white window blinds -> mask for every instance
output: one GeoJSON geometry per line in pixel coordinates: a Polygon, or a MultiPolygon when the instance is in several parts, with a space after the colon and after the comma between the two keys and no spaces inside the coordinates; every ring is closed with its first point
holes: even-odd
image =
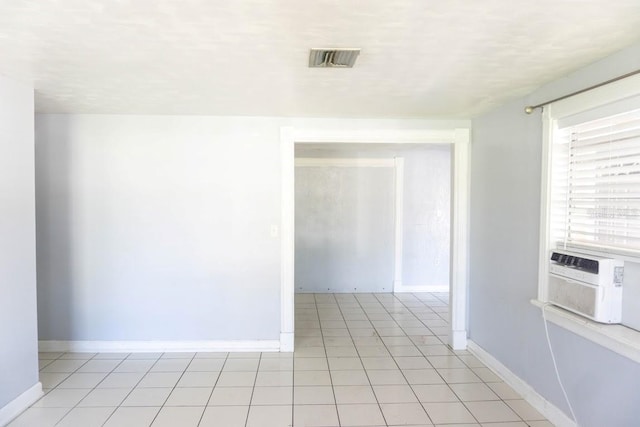
{"type": "Polygon", "coordinates": [[[552,157],[551,232],[552,241],[556,241],[560,247],[582,247],[622,254],[640,255],[640,109],[631,111],[558,129],[554,134],[554,143],[552,157]]]}

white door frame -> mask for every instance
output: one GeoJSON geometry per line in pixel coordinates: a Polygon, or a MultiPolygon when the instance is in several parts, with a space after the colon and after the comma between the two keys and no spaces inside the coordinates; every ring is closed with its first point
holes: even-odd
{"type": "Polygon", "coordinates": [[[454,349],[466,349],[467,339],[468,236],[469,176],[469,148],[470,136],[469,129],[401,130],[334,130],[296,129],[289,127],[282,127],[280,132],[281,144],[281,314],[280,351],[291,352],[294,347],[294,303],[295,299],[294,266],[295,247],[294,234],[294,220],[295,144],[317,143],[410,144],[452,144],[451,228],[450,285],[450,323],[449,344],[454,349]]]}

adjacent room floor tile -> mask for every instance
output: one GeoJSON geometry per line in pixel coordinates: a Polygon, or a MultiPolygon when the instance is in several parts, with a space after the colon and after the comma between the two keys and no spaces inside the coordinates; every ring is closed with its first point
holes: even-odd
{"type": "MultiPolygon", "coordinates": [[[[217,372],[184,372],[177,383],[176,387],[212,387],[216,385],[220,374],[217,372]]],[[[166,373],[170,375],[175,373],[166,373]]],[[[165,374],[163,373],[157,373],[160,374],[165,374]]]]}
{"type": "Polygon", "coordinates": [[[457,369],[450,369],[447,368],[443,369],[437,369],[437,371],[443,378],[447,383],[466,383],[483,382],[472,370],[467,368],[457,369]]]}
{"type": "Polygon", "coordinates": [[[500,398],[504,400],[515,399],[519,399],[522,397],[518,393],[505,383],[503,382],[497,382],[493,383],[487,383],[487,386],[493,390],[500,398]]]}
{"type": "Polygon", "coordinates": [[[330,427],[339,426],[336,405],[294,405],[294,425],[302,427],[316,427],[325,426],[330,427]]]}
{"type": "Polygon", "coordinates": [[[266,386],[293,386],[293,371],[259,371],[256,379],[255,384],[257,387],[266,386]]]}
{"type": "Polygon", "coordinates": [[[161,359],[155,362],[151,368],[151,372],[181,372],[185,370],[190,363],[190,359],[183,359],[178,358],[174,359],[161,359]]]}
{"type": "Polygon", "coordinates": [[[39,352],[37,357],[41,360],[54,360],[59,358],[65,353],[61,352],[39,352]]]}
{"type": "Polygon", "coordinates": [[[395,360],[401,370],[427,369],[431,369],[432,365],[423,357],[396,357],[395,360]]]}
{"type": "Polygon", "coordinates": [[[134,427],[149,426],[159,411],[161,407],[118,407],[104,425],[104,427],[134,427]]]}
{"type": "Polygon", "coordinates": [[[397,370],[398,367],[394,359],[390,357],[365,357],[361,359],[364,366],[366,370],[397,370]]]}
{"type": "Polygon", "coordinates": [[[87,388],[91,389],[96,387],[108,374],[106,373],[73,373],[56,387],[60,389],[67,388],[87,388]]]}
{"type": "Polygon", "coordinates": [[[152,427],[197,427],[205,408],[203,407],[163,407],[159,412],[153,422],[152,427]]]}
{"type": "Polygon", "coordinates": [[[223,371],[220,375],[217,382],[216,387],[231,387],[252,386],[254,385],[257,372],[225,372],[223,371]]]}
{"type": "Polygon", "coordinates": [[[289,427],[292,423],[292,405],[285,405],[281,406],[250,406],[246,427],[289,427]]]}
{"type": "Polygon", "coordinates": [[[127,358],[127,360],[155,360],[159,359],[162,355],[162,353],[158,353],[142,352],[140,353],[131,353],[127,358]]]}
{"type": "Polygon", "coordinates": [[[75,371],[87,362],[86,360],[56,360],[44,368],[43,367],[42,372],[57,373],[70,373],[75,371]]]}
{"type": "Polygon", "coordinates": [[[381,403],[381,408],[385,419],[388,425],[411,425],[430,424],[430,420],[422,406],[418,403],[397,403],[389,404],[381,403]]]}
{"type": "Polygon", "coordinates": [[[478,367],[474,368],[471,368],[474,373],[479,377],[480,377],[482,381],[489,383],[496,382],[502,382],[502,379],[498,376],[492,371],[488,368],[484,367],[478,367]]]}
{"type": "Polygon", "coordinates": [[[206,408],[199,427],[218,427],[222,426],[227,427],[245,427],[249,408],[249,406],[214,406],[206,408]]]}
{"type": "Polygon", "coordinates": [[[331,378],[328,371],[300,371],[294,373],[294,386],[304,385],[308,386],[317,385],[331,385],[331,378]]]}
{"type": "Polygon", "coordinates": [[[100,408],[74,408],[55,426],[64,427],[101,427],[112,413],[116,410],[116,407],[104,407],[100,408]]]}
{"type": "Polygon", "coordinates": [[[195,357],[196,353],[194,352],[166,352],[162,354],[161,359],[192,359],[195,357]]]}
{"type": "Polygon", "coordinates": [[[92,360],[123,360],[129,357],[131,353],[99,353],[94,356],[92,360]]]}
{"type": "Polygon", "coordinates": [[[144,373],[111,373],[99,384],[98,384],[97,388],[116,388],[135,387],[138,382],[144,377],[144,373]]]}
{"type": "Polygon", "coordinates": [[[486,401],[482,402],[466,402],[465,404],[469,410],[480,423],[495,422],[521,421],[520,417],[508,406],[503,401],[486,401]]]}
{"type": "Polygon", "coordinates": [[[91,359],[96,356],[97,353],[77,352],[68,352],[59,357],[62,360],[68,359],[66,360],[86,360],[84,361],[91,359]]]}
{"type": "Polygon", "coordinates": [[[40,381],[42,384],[43,389],[50,389],[55,387],[71,375],[71,373],[48,373],[40,372],[40,381]]]}
{"type": "Polygon", "coordinates": [[[98,359],[100,360],[90,360],[79,368],[76,372],[81,373],[108,373],[114,370],[123,360],[98,359]]]}
{"type": "Polygon", "coordinates": [[[294,405],[320,404],[335,404],[333,387],[329,386],[299,386],[294,388],[294,405]]]}
{"type": "Polygon", "coordinates": [[[433,384],[429,385],[411,385],[420,402],[458,402],[459,399],[449,386],[445,384],[433,384]]]}
{"type": "Polygon", "coordinates": [[[176,385],[182,374],[183,373],[177,372],[150,372],[145,375],[142,379],[137,386],[142,388],[153,387],[173,387],[176,385]]]}
{"type": "Polygon", "coordinates": [[[120,373],[129,372],[140,372],[145,373],[150,370],[157,361],[151,360],[123,360],[114,370],[114,372],[122,372],[120,373]]]}
{"type": "Polygon", "coordinates": [[[187,368],[187,372],[217,372],[221,371],[225,363],[225,359],[193,359],[187,368]]]}
{"type": "Polygon", "coordinates": [[[423,403],[423,406],[427,413],[427,414],[434,424],[475,423],[476,421],[472,414],[468,411],[462,403],[456,402],[450,402],[446,403],[423,403]]]}
{"type": "Polygon", "coordinates": [[[253,388],[251,387],[222,387],[220,388],[216,387],[213,391],[209,403],[210,406],[246,405],[250,404],[253,388]]]}
{"type": "Polygon", "coordinates": [[[373,385],[398,385],[407,384],[407,381],[404,376],[400,370],[367,370],[367,374],[370,382],[373,385]]]}
{"type": "Polygon", "coordinates": [[[260,362],[259,367],[259,372],[268,371],[293,371],[293,358],[279,359],[281,358],[267,358],[263,357],[260,362]]]}
{"type": "Polygon", "coordinates": [[[142,407],[146,406],[153,407],[159,407],[163,405],[171,392],[172,388],[135,388],[122,403],[122,406],[137,407],[142,407]]]}
{"type": "Polygon", "coordinates": [[[340,371],[331,371],[331,379],[333,385],[369,385],[369,380],[364,370],[342,370],[340,371]]]}
{"type": "Polygon", "coordinates": [[[257,387],[254,388],[251,405],[291,405],[293,402],[293,387],[257,387]]]}
{"type": "Polygon", "coordinates": [[[9,427],[52,427],[70,411],[70,408],[53,408],[31,407],[24,412],[12,422],[9,425],[9,427]]]}
{"type": "Polygon", "coordinates": [[[63,408],[71,408],[78,404],[91,390],[89,389],[54,389],[48,393],[35,403],[33,405],[34,408],[56,408],[54,407],[63,408]]]}
{"type": "Polygon", "coordinates": [[[360,404],[377,403],[372,386],[365,385],[367,386],[335,386],[333,387],[337,404],[360,404]]]}
{"type": "Polygon", "coordinates": [[[341,370],[360,370],[364,369],[360,357],[332,357],[328,358],[328,362],[330,370],[334,371],[341,370]]]}
{"type": "Polygon", "coordinates": [[[326,358],[322,357],[323,358],[299,358],[295,359],[294,364],[294,369],[296,372],[303,371],[309,371],[328,370],[328,364],[326,358]]]}
{"type": "Polygon", "coordinates": [[[258,369],[259,359],[233,359],[229,358],[225,363],[223,369],[224,372],[256,372],[258,369]]]}
{"type": "Polygon", "coordinates": [[[409,403],[418,402],[417,398],[412,389],[409,385],[374,385],[373,387],[378,403],[409,403]]]}
{"type": "Polygon", "coordinates": [[[534,408],[528,403],[525,400],[519,399],[517,400],[506,400],[505,403],[524,420],[527,421],[545,420],[544,416],[543,416],[534,408]]]}
{"type": "Polygon", "coordinates": [[[355,404],[351,405],[337,405],[340,422],[342,426],[363,426],[384,425],[385,423],[382,413],[378,405],[376,404],[355,404]]]}
{"type": "Polygon", "coordinates": [[[78,405],[80,407],[116,407],[120,405],[131,391],[131,388],[106,388],[102,389],[94,389],[86,396],[82,400],[78,405]]]}
{"type": "Polygon", "coordinates": [[[450,384],[450,387],[462,401],[478,401],[501,400],[485,383],[459,383],[457,384],[450,384]]]}
{"type": "Polygon", "coordinates": [[[212,393],[213,388],[201,387],[197,388],[174,388],[165,404],[167,406],[206,406],[212,393]]]}

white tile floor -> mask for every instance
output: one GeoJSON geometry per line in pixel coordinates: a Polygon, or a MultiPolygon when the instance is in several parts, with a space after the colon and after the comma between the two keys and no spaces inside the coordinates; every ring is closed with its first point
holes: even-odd
{"type": "Polygon", "coordinates": [[[9,426],[122,427],[162,426],[181,427],[396,426],[448,426],[543,427],[552,425],[473,356],[466,352],[452,352],[444,343],[447,331],[448,294],[300,294],[296,296],[296,350],[294,354],[266,353],[231,353],[99,354],[45,353],[40,355],[41,380],[47,394],[9,426]]]}

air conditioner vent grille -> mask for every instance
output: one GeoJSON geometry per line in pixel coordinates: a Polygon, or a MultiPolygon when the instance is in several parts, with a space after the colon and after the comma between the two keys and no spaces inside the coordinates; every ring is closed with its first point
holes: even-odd
{"type": "Polygon", "coordinates": [[[309,63],[309,67],[314,68],[318,67],[323,68],[349,68],[353,67],[357,58],[360,53],[360,48],[330,49],[324,49],[314,48],[310,50],[309,63]]]}

